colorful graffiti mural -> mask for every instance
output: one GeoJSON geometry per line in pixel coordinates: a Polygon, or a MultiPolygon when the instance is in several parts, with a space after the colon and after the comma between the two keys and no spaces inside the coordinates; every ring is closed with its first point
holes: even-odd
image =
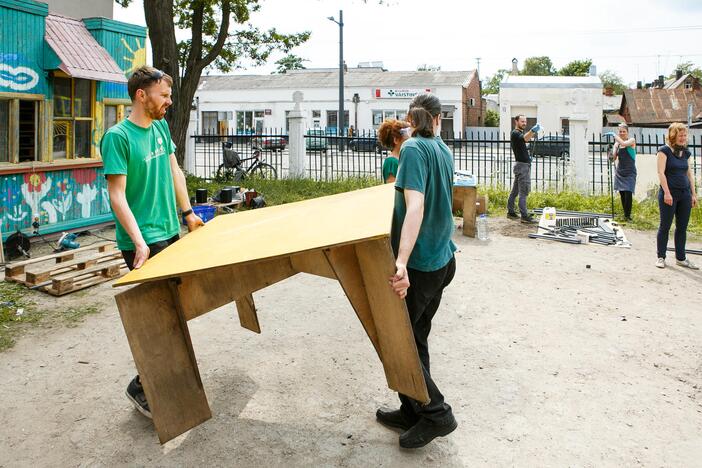
{"type": "Polygon", "coordinates": [[[57,224],[90,219],[100,215],[110,215],[110,208],[107,187],[102,168],[83,168],[71,170],[5,175],[0,176],[0,221],[3,233],[8,233],[30,229],[34,219],[38,219],[40,225],[57,224]]]}
{"type": "Polygon", "coordinates": [[[28,92],[35,91],[39,88],[40,80],[43,75],[39,72],[32,65],[31,61],[22,54],[16,53],[10,54],[0,54],[0,87],[12,92],[28,92]]]}
{"type": "Polygon", "coordinates": [[[135,38],[136,47],[133,50],[125,38],[121,38],[121,42],[126,50],[132,55],[128,56],[123,56],[123,59],[128,63],[128,68],[124,69],[126,76],[130,75],[138,68],[146,63],[146,49],[139,39],[135,38]]]}

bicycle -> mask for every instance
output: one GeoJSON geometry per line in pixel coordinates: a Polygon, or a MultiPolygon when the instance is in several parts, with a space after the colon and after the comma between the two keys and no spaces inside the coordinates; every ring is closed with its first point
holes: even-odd
{"type": "Polygon", "coordinates": [[[218,166],[215,178],[218,180],[229,180],[237,182],[244,180],[248,177],[254,177],[273,180],[277,179],[277,170],[271,165],[263,161],[261,148],[255,146],[252,157],[240,159],[239,153],[233,149],[231,142],[223,142],[223,163],[218,166]],[[248,160],[252,163],[245,169],[241,165],[248,160]]]}

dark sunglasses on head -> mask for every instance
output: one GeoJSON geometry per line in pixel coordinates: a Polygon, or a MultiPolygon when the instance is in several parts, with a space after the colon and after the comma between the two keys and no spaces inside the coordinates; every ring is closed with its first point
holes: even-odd
{"type": "Polygon", "coordinates": [[[164,73],[160,70],[156,69],[155,70],[149,73],[144,72],[145,75],[149,78],[154,81],[158,81],[162,79],[164,77],[164,73]]]}

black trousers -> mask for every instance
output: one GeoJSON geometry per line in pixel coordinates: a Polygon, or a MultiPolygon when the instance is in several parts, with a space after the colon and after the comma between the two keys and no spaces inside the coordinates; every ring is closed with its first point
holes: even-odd
{"type": "MultiPolygon", "coordinates": [[[[148,244],[150,251],[149,258],[153,257],[170,245],[179,240],[179,236],[177,233],[175,236],[169,239],[162,241],[156,242],[152,244],[148,244]]],[[[136,252],[133,250],[123,250],[121,252],[126,264],[131,271],[134,265],[135,256],[136,252]]]]}
{"type": "Polygon", "coordinates": [[[665,204],[663,190],[659,188],[659,195],[660,223],[657,235],[657,254],[658,258],[666,258],[666,252],[670,228],[672,227],[673,218],[675,218],[675,229],[674,238],[676,259],[681,261],[686,259],[686,232],[692,208],[691,190],[679,190],[671,189],[671,193],[673,200],[672,206],[665,204]]]}
{"type": "Polygon", "coordinates": [[[631,218],[631,213],[633,202],[633,196],[631,191],[619,191],[620,196],[623,209],[625,218],[631,218]]]}
{"type": "Polygon", "coordinates": [[[412,269],[408,269],[410,284],[406,298],[406,302],[424,377],[431,402],[425,405],[404,395],[400,394],[401,410],[409,421],[417,421],[421,416],[437,424],[443,424],[451,421],[453,416],[451,407],[445,403],[444,398],[432,378],[430,372],[430,360],[428,344],[428,339],[431,329],[431,322],[440,304],[444,288],[449,285],[455,274],[456,264],[454,256],[445,266],[438,270],[430,272],[424,272],[412,269]]]}

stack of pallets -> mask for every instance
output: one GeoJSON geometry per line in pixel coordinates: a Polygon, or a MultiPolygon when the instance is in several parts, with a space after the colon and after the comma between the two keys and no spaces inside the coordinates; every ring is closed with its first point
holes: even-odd
{"type": "Polygon", "coordinates": [[[124,275],[128,270],[119,250],[115,249],[116,243],[109,241],[103,241],[92,245],[6,265],[5,270],[5,280],[20,283],[30,288],[44,291],[55,296],[59,296],[86,288],[124,275]]]}

